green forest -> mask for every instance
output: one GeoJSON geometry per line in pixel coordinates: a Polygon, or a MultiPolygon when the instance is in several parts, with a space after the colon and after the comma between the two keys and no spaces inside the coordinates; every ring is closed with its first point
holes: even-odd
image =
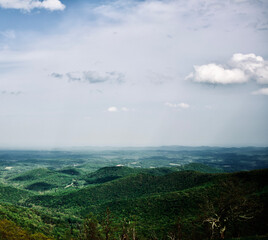
{"type": "MultiPolygon", "coordinates": [[[[78,239],[106,240],[125,239],[133,240],[154,239],[194,240],[200,239],[268,239],[267,217],[268,189],[267,183],[268,175],[268,169],[264,167],[237,171],[241,159],[251,158],[248,151],[245,156],[236,154],[236,159],[228,159],[230,166],[227,170],[219,167],[220,160],[216,161],[204,155],[216,155],[219,151],[203,149],[190,149],[188,153],[188,160],[192,156],[212,160],[207,162],[197,161],[182,162],[180,158],[176,158],[179,154],[186,155],[185,150],[165,150],[167,156],[162,159],[163,152],[158,153],[154,150],[136,150],[134,156],[136,160],[130,159],[134,150],[111,150],[87,152],[38,152],[26,152],[0,151],[1,176],[0,187],[0,239],[78,239]],[[99,154],[100,162],[96,161],[99,154]],[[238,164],[230,165],[231,161],[238,164]],[[129,159],[124,158],[129,153],[129,159]],[[154,166],[159,162],[159,167],[154,166]]],[[[267,152],[262,149],[250,152],[263,160],[267,152]]],[[[222,149],[222,159],[235,155],[233,149],[226,153],[226,149],[222,149]]],[[[252,168],[252,161],[244,162],[244,167],[252,168]]]]}

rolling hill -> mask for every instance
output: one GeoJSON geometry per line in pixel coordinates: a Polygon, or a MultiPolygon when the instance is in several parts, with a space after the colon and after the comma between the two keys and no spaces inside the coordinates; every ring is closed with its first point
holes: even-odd
{"type": "Polygon", "coordinates": [[[35,234],[46,234],[49,238],[68,239],[72,236],[76,239],[85,239],[89,228],[97,234],[100,239],[105,239],[105,231],[110,228],[109,239],[118,239],[119,235],[126,234],[131,240],[135,234],[135,239],[218,239],[222,233],[227,238],[260,236],[266,236],[267,230],[268,214],[267,210],[268,194],[267,180],[268,170],[260,170],[232,173],[218,173],[221,171],[201,164],[187,164],[187,165],[168,168],[155,168],[149,169],[122,167],[105,167],[91,173],[87,173],[75,168],[67,168],[54,170],[42,168],[33,170],[8,178],[4,181],[13,185],[0,184],[0,221],[7,226],[12,226],[20,231],[26,231],[25,236],[31,236],[35,234]],[[63,188],[75,180],[81,183],[78,187],[63,188]],[[62,188],[61,191],[50,191],[50,185],[54,185],[51,189],[62,188]],[[216,228],[212,229],[212,224],[216,224],[216,228]]]}

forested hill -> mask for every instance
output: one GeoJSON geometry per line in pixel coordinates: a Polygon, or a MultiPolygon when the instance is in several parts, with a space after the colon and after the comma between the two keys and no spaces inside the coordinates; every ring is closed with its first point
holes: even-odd
{"type": "MultiPolygon", "coordinates": [[[[105,239],[108,230],[108,239],[123,239],[123,235],[129,239],[219,239],[222,235],[227,239],[233,237],[247,237],[259,239],[267,237],[267,210],[268,194],[267,181],[268,170],[258,170],[246,172],[228,173],[216,173],[220,170],[198,164],[192,164],[184,166],[169,168],[158,168],[150,169],[119,167],[106,167],[90,173],[84,172],[78,169],[67,168],[59,170],[38,169],[13,176],[0,185],[1,201],[0,207],[1,225],[6,227],[0,228],[2,239],[13,239],[8,237],[15,233],[10,229],[17,229],[17,232],[23,232],[25,239],[81,239],[105,239]],[[57,186],[58,190],[40,188],[40,182],[57,186]],[[28,188],[32,184],[37,184],[38,190],[28,188]],[[13,197],[6,193],[12,192],[13,197]],[[35,234],[39,238],[34,238],[35,234]]],[[[20,239],[17,235],[14,239],[20,239]]]]}

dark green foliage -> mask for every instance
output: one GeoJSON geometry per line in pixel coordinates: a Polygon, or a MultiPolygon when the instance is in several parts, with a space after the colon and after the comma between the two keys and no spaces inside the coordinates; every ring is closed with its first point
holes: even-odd
{"type": "Polygon", "coordinates": [[[223,172],[223,171],[218,169],[201,164],[195,163],[191,163],[179,167],[159,168],[148,169],[142,168],[133,168],[120,166],[106,167],[100,169],[95,172],[91,173],[90,173],[84,177],[85,181],[89,184],[104,183],[110,181],[130,175],[141,174],[141,173],[146,174],[157,176],[163,176],[173,172],[189,170],[194,171],[206,173],[216,173],[223,172]]]}
{"type": "Polygon", "coordinates": [[[178,167],[179,170],[183,171],[188,170],[201,172],[206,173],[221,173],[224,171],[221,169],[215,168],[213,167],[198,163],[191,163],[178,167]]]}
{"type": "Polygon", "coordinates": [[[87,183],[91,184],[96,183],[102,183],[110,181],[127,176],[141,174],[141,173],[148,174],[158,176],[162,176],[179,170],[175,169],[177,168],[160,168],[150,169],[138,168],[134,168],[119,166],[114,166],[112,167],[105,167],[100,169],[95,172],[89,174],[84,177],[87,183]]]}
{"type": "Polygon", "coordinates": [[[27,198],[33,195],[31,192],[15,188],[15,187],[3,185],[4,184],[0,184],[0,202],[2,201],[12,203],[17,203],[22,200],[27,198]]]}
{"type": "Polygon", "coordinates": [[[91,205],[95,205],[107,201],[123,199],[130,199],[148,195],[181,190],[203,184],[212,180],[216,176],[189,171],[177,172],[162,176],[157,176],[146,174],[133,175],[94,187],[89,187],[63,195],[53,196],[44,195],[32,197],[28,202],[48,207],[61,208],[79,208],[83,213],[83,208],[91,205]]]}
{"type": "Polygon", "coordinates": [[[73,182],[78,180],[77,175],[72,175],[65,173],[59,172],[54,170],[50,170],[45,168],[41,168],[39,169],[31,170],[16,176],[7,180],[7,182],[14,185],[15,186],[23,188],[34,191],[46,191],[50,190],[54,188],[64,189],[64,188],[72,183],[73,182]]]}
{"type": "Polygon", "coordinates": [[[44,177],[46,177],[53,174],[53,171],[46,169],[40,168],[42,169],[37,169],[29,171],[25,173],[21,174],[18,176],[10,179],[10,180],[15,181],[30,181],[40,179],[44,177]]]}
{"type": "Polygon", "coordinates": [[[74,168],[66,168],[68,169],[63,169],[58,172],[70,175],[77,175],[75,176],[81,175],[81,172],[74,168]]]}
{"type": "Polygon", "coordinates": [[[81,234],[80,237],[81,240],[104,240],[104,238],[102,234],[101,227],[96,218],[92,215],[89,216],[89,217],[85,219],[83,226],[83,229],[81,234]]]}
{"type": "Polygon", "coordinates": [[[30,185],[27,186],[26,189],[34,191],[46,191],[51,189],[57,186],[50,184],[49,184],[45,182],[37,182],[35,183],[34,183],[30,185]]]}
{"type": "MultiPolygon", "coordinates": [[[[266,234],[266,225],[258,223],[267,222],[266,211],[267,193],[266,188],[267,170],[258,171],[229,174],[206,174],[189,171],[177,172],[162,176],[157,176],[146,174],[131,175],[111,182],[92,187],[89,187],[63,195],[51,196],[47,195],[31,197],[26,203],[33,204],[57,209],[61,211],[66,211],[85,216],[90,212],[101,216],[105,216],[105,211],[108,207],[114,215],[118,217],[116,221],[118,225],[127,216],[131,218],[135,218],[137,222],[136,227],[137,234],[146,238],[152,238],[151,233],[163,239],[167,236],[167,232],[174,235],[173,228],[179,216],[181,220],[181,233],[184,237],[191,234],[193,240],[196,235],[212,236],[209,228],[209,224],[205,224],[206,220],[220,214],[222,215],[223,222],[227,215],[230,222],[226,226],[225,234],[230,237],[238,234],[252,235],[257,232],[260,234],[266,234]],[[254,215],[245,221],[236,222],[236,215],[230,212],[230,208],[237,209],[237,213],[242,213],[247,211],[254,215]],[[247,227],[250,222],[251,228],[247,227]],[[255,207],[259,205],[259,210],[255,207]]],[[[220,227],[217,234],[213,234],[213,238],[219,236],[220,232],[220,227]]]]}
{"type": "Polygon", "coordinates": [[[116,167],[105,167],[98,170],[96,172],[90,173],[86,176],[84,178],[88,184],[101,183],[102,183],[114,180],[118,178],[119,178],[130,175],[130,174],[134,174],[140,171],[137,169],[126,167],[118,167],[114,166],[116,167]]]}

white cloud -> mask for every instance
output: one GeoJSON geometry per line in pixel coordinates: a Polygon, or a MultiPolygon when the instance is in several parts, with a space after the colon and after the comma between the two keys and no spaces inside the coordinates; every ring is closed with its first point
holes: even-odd
{"type": "Polygon", "coordinates": [[[46,0],[42,2],[41,1],[40,8],[44,8],[52,11],[55,10],[64,10],[65,6],[66,5],[62,4],[59,0],[46,0]]]}
{"type": "Polygon", "coordinates": [[[262,64],[264,60],[261,56],[257,56],[254,54],[245,54],[237,53],[232,56],[231,61],[232,65],[233,65],[247,71],[254,72],[257,68],[262,67],[262,64]]]}
{"type": "Polygon", "coordinates": [[[190,107],[190,105],[186,103],[179,103],[175,104],[177,103],[172,103],[166,102],[165,105],[172,108],[179,108],[186,109],[190,107]]]}
{"type": "Polygon", "coordinates": [[[106,110],[109,112],[117,112],[118,111],[117,107],[111,106],[113,107],[110,107],[106,110]]]}
{"type": "Polygon", "coordinates": [[[41,8],[46,9],[51,11],[60,10],[64,10],[65,6],[66,5],[62,4],[60,0],[46,0],[42,1],[36,0],[0,0],[0,7],[5,8],[14,9],[18,9],[27,11],[31,11],[31,10],[36,8],[43,9],[41,8]]]}
{"type": "Polygon", "coordinates": [[[111,107],[110,107],[106,110],[109,112],[125,112],[134,111],[134,109],[130,109],[126,107],[122,107],[120,108],[113,106],[111,107]]]}
{"type": "Polygon", "coordinates": [[[240,69],[225,69],[223,66],[212,63],[210,64],[198,66],[194,66],[194,73],[192,73],[186,77],[192,79],[196,82],[204,83],[221,84],[242,83],[247,82],[248,78],[244,72],[240,69]]]}
{"type": "Polygon", "coordinates": [[[265,61],[261,56],[257,56],[253,53],[249,54],[245,54],[237,53],[238,54],[234,54],[231,60],[231,65],[238,68],[242,69],[246,74],[257,81],[258,83],[263,84],[268,84],[268,61],[265,61]]]}
{"type": "Polygon", "coordinates": [[[190,73],[185,79],[190,79],[196,82],[202,83],[223,84],[245,83],[250,79],[254,79],[257,83],[264,84],[268,84],[268,61],[266,61],[260,56],[256,56],[254,53],[248,54],[235,53],[232,57],[229,63],[225,67],[219,64],[211,63],[206,65],[194,66],[194,72],[190,73]]]}
{"type": "Polygon", "coordinates": [[[251,93],[254,95],[268,95],[268,88],[263,88],[261,89],[260,89],[251,93]]]}

